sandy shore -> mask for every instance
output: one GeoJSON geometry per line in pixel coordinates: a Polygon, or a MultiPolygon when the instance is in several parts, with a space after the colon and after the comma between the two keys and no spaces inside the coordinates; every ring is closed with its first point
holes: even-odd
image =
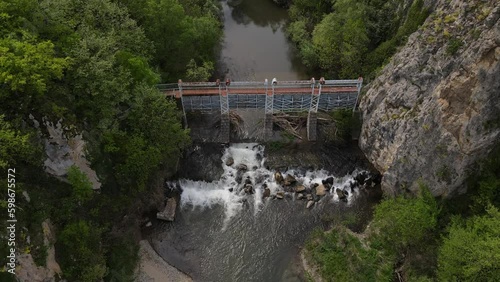
{"type": "Polygon", "coordinates": [[[140,243],[140,251],[139,249],[140,263],[139,268],[137,272],[137,282],[189,282],[193,281],[190,277],[164,261],[156,252],[151,246],[147,240],[141,240],[140,243]]]}

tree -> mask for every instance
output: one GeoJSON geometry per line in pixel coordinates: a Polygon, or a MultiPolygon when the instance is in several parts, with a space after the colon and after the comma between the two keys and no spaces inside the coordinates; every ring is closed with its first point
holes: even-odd
{"type": "Polygon", "coordinates": [[[487,210],[487,215],[472,217],[463,224],[457,220],[451,224],[448,235],[444,239],[443,244],[439,250],[438,269],[438,276],[441,281],[493,281],[500,276],[500,211],[491,205],[487,210]]]}
{"type": "Polygon", "coordinates": [[[437,204],[434,198],[428,189],[421,185],[420,191],[418,197],[414,198],[406,198],[402,196],[395,198],[383,200],[376,208],[374,214],[373,227],[378,231],[375,236],[375,242],[381,244],[384,248],[393,252],[397,253],[410,246],[418,244],[424,239],[426,235],[436,227],[438,210],[437,204]]]}
{"type": "Polygon", "coordinates": [[[330,75],[343,78],[356,77],[361,73],[363,59],[367,48],[368,38],[365,23],[363,17],[365,10],[364,4],[351,0],[339,0],[334,4],[335,12],[325,16],[321,22],[316,26],[313,32],[312,39],[314,46],[318,53],[319,65],[323,70],[330,72],[330,75]]]}
{"type": "Polygon", "coordinates": [[[106,263],[104,253],[101,244],[101,238],[102,230],[84,220],[82,220],[66,225],[58,237],[58,240],[61,259],[58,260],[61,264],[65,278],[71,281],[100,281],[104,276],[106,272],[106,263]]]}
{"type": "Polygon", "coordinates": [[[73,188],[72,195],[72,200],[80,204],[90,200],[93,194],[93,186],[88,178],[77,166],[73,165],[68,169],[67,176],[68,180],[73,188]]]}
{"type": "Polygon", "coordinates": [[[0,169],[4,170],[8,168],[14,168],[18,163],[27,162],[35,164],[37,163],[37,154],[38,148],[31,143],[30,140],[31,136],[28,134],[24,134],[19,131],[12,128],[11,124],[7,121],[5,121],[4,115],[0,115],[0,169]]]}

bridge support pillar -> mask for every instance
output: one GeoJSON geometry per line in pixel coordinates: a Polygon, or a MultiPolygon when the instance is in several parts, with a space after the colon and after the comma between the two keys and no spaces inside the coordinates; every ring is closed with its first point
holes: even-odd
{"type": "Polygon", "coordinates": [[[264,127],[264,140],[268,140],[272,137],[273,133],[273,114],[271,113],[267,113],[265,114],[264,127]]]}
{"type": "Polygon", "coordinates": [[[307,120],[307,137],[309,141],[316,141],[317,139],[317,113],[313,112],[309,112],[307,120]]]}

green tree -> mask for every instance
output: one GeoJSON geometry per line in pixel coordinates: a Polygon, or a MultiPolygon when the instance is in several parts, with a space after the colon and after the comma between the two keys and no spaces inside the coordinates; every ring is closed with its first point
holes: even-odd
{"type": "Polygon", "coordinates": [[[358,77],[362,69],[362,64],[369,40],[364,20],[365,6],[361,3],[351,0],[339,0],[334,4],[335,12],[325,16],[321,22],[315,27],[312,37],[312,41],[318,54],[319,67],[335,77],[346,78],[358,77]]]}
{"type": "Polygon", "coordinates": [[[375,244],[380,244],[385,249],[395,253],[398,253],[408,247],[421,243],[425,236],[436,227],[437,223],[438,207],[436,201],[428,189],[421,185],[420,191],[417,198],[406,198],[402,196],[384,200],[376,208],[374,214],[373,226],[377,231],[374,240],[375,244]]]}
{"type": "Polygon", "coordinates": [[[30,142],[31,135],[21,133],[20,131],[13,128],[10,122],[6,121],[4,115],[0,115],[0,169],[4,170],[10,167],[14,167],[18,164],[25,162],[36,164],[39,162],[38,155],[39,148],[30,142]]]}
{"type": "Polygon", "coordinates": [[[72,199],[78,203],[84,203],[89,200],[90,200],[93,194],[93,186],[88,178],[77,166],[73,165],[68,169],[67,176],[69,182],[73,189],[72,194],[72,199]]]}
{"type": "Polygon", "coordinates": [[[101,244],[101,238],[102,230],[86,221],[81,220],[76,222],[66,225],[58,237],[58,240],[61,259],[59,259],[65,278],[71,281],[98,281],[103,278],[106,272],[106,263],[102,245],[101,244]]]}
{"type": "Polygon", "coordinates": [[[487,215],[481,216],[475,216],[469,219],[463,224],[457,220],[451,224],[448,235],[444,239],[443,244],[439,250],[438,271],[438,276],[441,281],[495,281],[500,275],[500,213],[497,208],[490,206],[487,210],[487,215]]]}

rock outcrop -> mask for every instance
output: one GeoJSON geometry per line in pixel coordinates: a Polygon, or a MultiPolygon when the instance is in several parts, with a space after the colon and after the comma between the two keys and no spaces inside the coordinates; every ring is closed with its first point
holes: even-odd
{"type": "Polygon", "coordinates": [[[175,213],[177,205],[175,198],[168,198],[164,209],[162,212],[158,212],[157,214],[157,218],[161,220],[170,221],[174,221],[175,217],[175,213]]]}
{"type": "Polygon", "coordinates": [[[464,192],[466,188],[464,184],[468,170],[474,163],[488,154],[500,138],[500,6],[496,0],[480,1],[440,0],[435,2],[432,13],[419,30],[410,36],[407,43],[391,60],[371,84],[360,105],[363,113],[363,125],[359,143],[366,156],[383,175],[382,188],[388,195],[396,195],[407,189],[414,192],[417,188],[419,178],[427,185],[435,196],[447,196],[464,192]]]}
{"type": "Polygon", "coordinates": [[[63,179],[72,165],[76,165],[83,173],[85,173],[92,185],[94,190],[100,189],[101,185],[96,173],[90,166],[90,162],[85,158],[85,142],[83,139],[81,134],[70,137],[66,136],[65,131],[62,127],[61,122],[57,122],[55,125],[45,120],[46,129],[48,133],[48,136],[45,140],[45,150],[47,158],[44,162],[45,171],[50,174],[63,179]]]}

